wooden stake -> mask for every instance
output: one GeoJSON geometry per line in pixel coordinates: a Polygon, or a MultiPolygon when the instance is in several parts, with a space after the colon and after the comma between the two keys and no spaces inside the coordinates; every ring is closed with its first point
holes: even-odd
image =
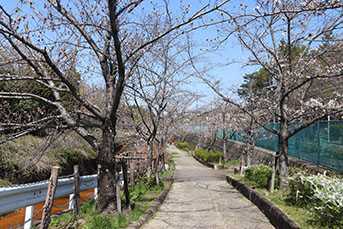
{"type": "Polygon", "coordinates": [[[127,167],[127,161],[125,160],[121,160],[122,169],[123,173],[124,185],[124,190],[126,202],[126,208],[130,211],[131,211],[130,196],[128,188],[128,184],[127,167]]]}
{"type": "Polygon", "coordinates": [[[42,220],[40,225],[40,229],[47,229],[49,226],[51,218],[51,212],[53,205],[54,196],[56,191],[58,178],[58,175],[60,167],[56,166],[54,166],[52,167],[51,176],[48,183],[48,187],[46,199],[44,206],[45,208],[43,211],[42,220]]]}
{"type": "Polygon", "coordinates": [[[117,211],[120,215],[121,212],[121,207],[120,190],[120,180],[119,171],[120,165],[118,162],[115,169],[115,175],[116,189],[117,211]]]}
{"type": "Polygon", "coordinates": [[[130,185],[132,189],[134,188],[135,180],[135,169],[136,161],[133,160],[130,164],[130,185]]]}
{"type": "Polygon", "coordinates": [[[74,177],[73,190],[74,194],[73,209],[73,216],[75,221],[75,219],[77,220],[79,212],[79,205],[80,197],[79,199],[80,191],[80,180],[79,165],[74,165],[74,177]]]}

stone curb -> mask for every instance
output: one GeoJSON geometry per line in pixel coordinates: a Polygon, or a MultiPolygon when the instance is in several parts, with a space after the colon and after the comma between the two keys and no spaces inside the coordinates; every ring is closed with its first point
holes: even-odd
{"type": "Polygon", "coordinates": [[[214,168],[214,164],[213,164],[206,162],[199,158],[194,155],[196,154],[191,153],[192,157],[200,163],[208,167],[213,168],[214,168]]]}
{"type": "Polygon", "coordinates": [[[148,218],[156,212],[158,208],[164,201],[166,197],[170,190],[171,186],[174,181],[174,180],[172,177],[168,182],[166,186],[153,205],[148,208],[147,210],[140,218],[127,228],[132,229],[138,229],[143,226],[144,223],[146,222],[148,218]]]}
{"type": "Polygon", "coordinates": [[[281,210],[273,203],[269,200],[256,191],[239,181],[233,178],[228,175],[226,175],[226,179],[233,187],[239,191],[262,211],[274,226],[279,229],[300,229],[300,227],[293,221],[281,210]]]}

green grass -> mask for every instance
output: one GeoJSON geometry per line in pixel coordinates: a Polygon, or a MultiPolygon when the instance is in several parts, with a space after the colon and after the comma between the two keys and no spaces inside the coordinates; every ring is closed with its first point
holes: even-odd
{"type": "Polygon", "coordinates": [[[4,180],[0,179],[0,186],[2,186],[11,185],[12,183],[6,180],[4,180]]]}
{"type": "Polygon", "coordinates": [[[164,174],[163,172],[160,176],[171,177],[173,177],[175,173],[170,170],[166,170],[164,174]]]}
{"type": "MultiPolygon", "coordinates": [[[[311,213],[305,209],[292,205],[291,205],[286,201],[287,197],[287,191],[283,191],[275,190],[274,193],[271,193],[265,189],[257,188],[253,189],[259,192],[260,193],[265,197],[270,200],[278,207],[284,212],[285,212],[287,216],[295,222],[300,228],[305,229],[316,229],[323,228],[313,224],[314,220],[314,219],[311,213]]],[[[238,174],[230,174],[231,177],[237,180],[239,180],[246,184],[246,185],[251,186],[252,184],[243,177],[238,174]]]]}
{"type": "MultiPolygon", "coordinates": [[[[139,183],[135,185],[134,190],[130,190],[131,194],[131,200],[133,204],[133,209],[129,212],[123,209],[123,214],[110,215],[108,214],[100,214],[96,208],[96,201],[92,201],[81,206],[80,209],[80,213],[79,228],[84,229],[90,229],[99,228],[104,229],[121,228],[125,228],[140,218],[145,212],[155,201],[163,189],[164,185],[158,185],[154,186],[149,189],[143,183],[139,183]]],[[[52,227],[59,227],[73,228],[76,223],[73,224],[73,212],[69,212],[52,218],[50,225],[52,227]]],[[[122,200],[122,204],[126,201],[122,200]]],[[[161,181],[165,183],[167,181],[161,181]]]]}
{"type": "Polygon", "coordinates": [[[228,165],[240,165],[241,162],[238,160],[230,160],[227,162],[223,162],[223,164],[228,165]]]}
{"type": "Polygon", "coordinates": [[[176,157],[174,156],[173,156],[168,160],[167,164],[168,162],[168,166],[170,170],[175,170],[176,166],[175,161],[172,159],[176,157]]]}

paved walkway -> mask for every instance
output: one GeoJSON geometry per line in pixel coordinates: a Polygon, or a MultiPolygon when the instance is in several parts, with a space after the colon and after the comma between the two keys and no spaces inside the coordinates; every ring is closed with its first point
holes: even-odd
{"type": "Polygon", "coordinates": [[[177,149],[172,145],[169,150],[179,153],[175,157],[176,166],[175,181],[166,199],[154,217],[142,227],[146,229],[157,228],[165,229],[170,228],[230,228],[234,229],[253,228],[265,229],[274,228],[260,210],[225,181],[225,175],[228,171],[218,170],[214,170],[203,166],[186,153],[177,149]]]}

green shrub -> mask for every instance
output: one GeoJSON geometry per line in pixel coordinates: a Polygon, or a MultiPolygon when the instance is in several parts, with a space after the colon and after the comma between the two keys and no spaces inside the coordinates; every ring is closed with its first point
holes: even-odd
{"type": "Polygon", "coordinates": [[[233,165],[240,165],[241,162],[238,160],[230,160],[224,164],[233,165]]]}
{"type": "Polygon", "coordinates": [[[188,149],[189,145],[189,143],[187,142],[177,142],[176,144],[177,148],[182,149],[188,149]]]}
{"type": "Polygon", "coordinates": [[[195,151],[195,155],[199,158],[206,162],[219,162],[220,156],[220,152],[215,150],[213,151],[209,151],[205,149],[199,148],[196,150],[195,151]]]}
{"type": "Polygon", "coordinates": [[[269,183],[271,178],[272,172],[271,168],[265,165],[254,165],[247,167],[244,171],[245,175],[245,179],[253,183],[254,186],[258,188],[264,188],[268,189],[269,183]]]}
{"type": "Polygon", "coordinates": [[[195,146],[191,145],[187,142],[177,142],[176,145],[177,148],[190,151],[194,151],[195,150],[195,146]]]}
{"type": "Polygon", "coordinates": [[[335,177],[330,177],[325,174],[309,175],[304,174],[306,173],[300,173],[295,176],[290,178],[289,184],[290,188],[288,198],[292,204],[298,205],[306,207],[311,210],[317,223],[323,227],[332,228],[343,228],[343,180],[339,178],[335,177]]]}
{"type": "Polygon", "coordinates": [[[296,167],[289,167],[288,170],[288,174],[290,177],[302,172],[304,171],[300,168],[296,167]]]}
{"type": "Polygon", "coordinates": [[[294,205],[296,205],[300,207],[304,207],[308,206],[311,202],[311,198],[314,194],[312,183],[306,179],[305,173],[300,174],[294,174],[292,178],[291,176],[289,179],[289,191],[287,197],[287,201],[294,205]]]}

